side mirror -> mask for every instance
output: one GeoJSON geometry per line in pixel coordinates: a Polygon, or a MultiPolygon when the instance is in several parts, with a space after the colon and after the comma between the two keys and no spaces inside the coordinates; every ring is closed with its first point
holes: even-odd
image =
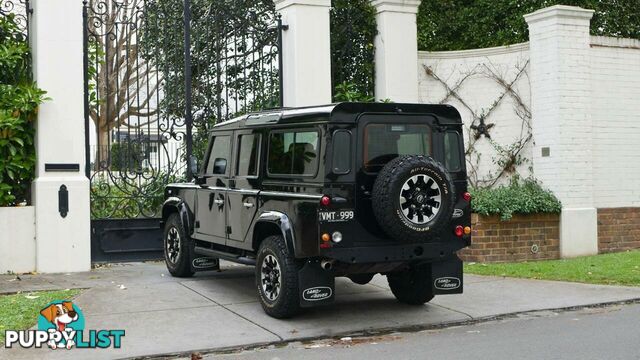
{"type": "Polygon", "coordinates": [[[189,158],[188,166],[191,173],[194,177],[197,177],[198,171],[198,163],[197,158],[193,155],[192,154],[189,158]]]}

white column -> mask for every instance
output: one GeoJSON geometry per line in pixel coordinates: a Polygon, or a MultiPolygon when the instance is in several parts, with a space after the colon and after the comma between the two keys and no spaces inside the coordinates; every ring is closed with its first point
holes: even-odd
{"type": "Polygon", "coordinates": [[[389,99],[395,102],[408,102],[413,103],[418,102],[418,59],[416,14],[421,0],[373,0],[371,4],[377,8],[377,22],[378,34],[375,41],[376,52],[375,59],[376,80],[375,85],[375,96],[377,100],[389,99]]]}
{"type": "Polygon", "coordinates": [[[36,271],[41,272],[66,272],[90,270],[90,215],[89,182],[84,174],[85,162],[84,112],[83,101],[83,45],[82,0],[32,0],[33,13],[30,36],[33,53],[33,70],[38,86],[47,91],[47,96],[52,98],[40,107],[36,127],[36,144],[37,158],[36,179],[33,185],[33,190],[36,220],[36,271]],[[65,218],[58,211],[59,198],[58,194],[61,185],[65,185],[68,192],[69,210],[65,218]],[[73,172],[45,171],[45,164],[79,164],[79,171],[73,172]]]}
{"type": "Polygon", "coordinates": [[[590,69],[589,60],[590,38],[589,32],[590,20],[594,11],[575,7],[558,5],[542,9],[524,16],[529,26],[530,40],[531,90],[532,104],[532,130],[535,143],[533,153],[534,174],[539,179],[559,197],[563,204],[560,234],[560,249],[562,257],[596,254],[598,250],[597,235],[597,214],[594,206],[592,169],[593,165],[592,142],[593,131],[590,109],[590,69]]]}
{"type": "Polygon", "coordinates": [[[288,26],[288,30],[283,32],[283,78],[284,106],[292,107],[327,104],[331,103],[332,98],[331,79],[330,36],[329,12],[331,5],[331,0],[275,0],[276,9],[282,16],[283,24],[288,26]]]}

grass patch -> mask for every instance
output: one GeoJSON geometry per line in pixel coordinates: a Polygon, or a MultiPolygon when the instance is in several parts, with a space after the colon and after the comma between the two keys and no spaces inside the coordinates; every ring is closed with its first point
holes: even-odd
{"type": "Polygon", "coordinates": [[[582,257],[570,259],[515,263],[494,263],[490,264],[476,263],[465,264],[465,272],[473,274],[549,280],[554,280],[595,284],[640,286],[640,250],[625,252],[582,257]]]}
{"type": "Polygon", "coordinates": [[[7,295],[0,295],[0,342],[4,344],[5,334],[5,330],[22,330],[30,328],[36,324],[40,310],[53,300],[66,300],[74,298],[81,290],[75,289],[69,290],[49,291],[45,291],[7,295]]]}

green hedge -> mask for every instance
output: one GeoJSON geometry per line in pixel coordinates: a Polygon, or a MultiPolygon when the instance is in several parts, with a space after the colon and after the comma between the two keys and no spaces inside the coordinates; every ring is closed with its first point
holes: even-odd
{"type": "Polygon", "coordinates": [[[470,191],[472,195],[472,211],[482,215],[499,215],[502,220],[508,220],[515,214],[554,213],[559,213],[561,210],[561,203],[551,191],[545,189],[536,181],[531,179],[521,180],[514,178],[509,185],[494,188],[478,189],[473,189],[470,191]]]}
{"type": "Polygon", "coordinates": [[[560,4],[576,6],[595,10],[591,25],[591,35],[633,38],[640,38],[640,2],[636,0],[618,0],[614,1],[592,0],[480,0],[473,1],[464,0],[422,0],[417,17],[419,49],[434,51],[471,49],[506,45],[528,41],[528,27],[522,15],[547,7],[560,4]]]}
{"type": "MultiPolygon", "coordinates": [[[[34,177],[36,156],[34,142],[35,131],[33,125],[37,112],[39,104],[45,100],[44,96],[45,92],[36,87],[31,76],[29,47],[25,36],[18,26],[14,14],[0,14],[0,206],[12,206],[29,201],[30,185],[34,177]]],[[[0,0],[0,9],[4,1],[0,0]]]]}

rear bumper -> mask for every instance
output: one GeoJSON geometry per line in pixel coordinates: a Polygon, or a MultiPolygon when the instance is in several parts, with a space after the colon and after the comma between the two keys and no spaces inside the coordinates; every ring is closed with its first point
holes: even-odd
{"type": "Polygon", "coordinates": [[[355,264],[397,262],[436,262],[449,258],[459,250],[468,245],[468,239],[462,238],[448,242],[426,243],[420,244],[402,244],[383,246],[374,246],[322,249],[320,256],[346,263],[355,264]]]}

